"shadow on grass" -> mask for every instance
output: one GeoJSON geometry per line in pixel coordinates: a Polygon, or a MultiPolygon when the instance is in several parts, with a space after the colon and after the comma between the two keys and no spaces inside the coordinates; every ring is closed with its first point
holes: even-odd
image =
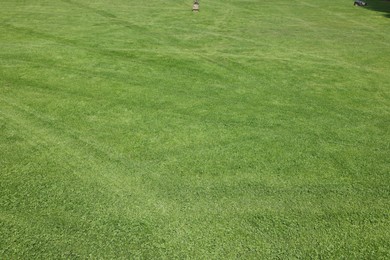
{"type": "Polygon", "coordinates": [[[372,1],[367,1],[368,5],[365,8],[376,11],[381,12],[385,15],[383,16],[390,18],[390,0],[370,0],[372,1]]]}

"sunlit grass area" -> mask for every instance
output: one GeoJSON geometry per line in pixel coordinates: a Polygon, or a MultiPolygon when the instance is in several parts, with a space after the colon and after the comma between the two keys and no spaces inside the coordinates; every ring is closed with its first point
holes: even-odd
{"type": "Polygon", "coordinates": [[[390,257],[390,142],[390,24],[388,2],[372,0],[368,8],[354,7],[351,1],[296,1],[230,0],[200,1],[200,13],[191,13],[192,1],[56,0],[0,0],[0,259],[56,259],[60,258],[137,259],[339,259],[386,259],[390,257]]]}

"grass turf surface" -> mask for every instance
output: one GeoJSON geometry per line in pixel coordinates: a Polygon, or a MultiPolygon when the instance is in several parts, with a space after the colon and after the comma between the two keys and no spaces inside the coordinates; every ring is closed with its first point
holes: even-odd
{"type": "Polygon", "coordinates": [[[234,0],[202,1],[200,14],[191,13],[191,1],[58,0],[44,1],[0,0],[0,258],[7,258],[277,258],[339,258],[384,259],[390,256],[389,185],[389,132],[390,32],[387,2],[372,1],[382,12],[354,7],[352,1],[295,0],[291,1],[234,0]]]}

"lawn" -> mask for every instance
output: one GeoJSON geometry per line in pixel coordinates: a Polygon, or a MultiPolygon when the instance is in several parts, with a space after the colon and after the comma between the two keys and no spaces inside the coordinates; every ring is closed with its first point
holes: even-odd
{"type": "Polygon", "coordinates": [[[124,259],[390,259],[390,1],[370,0],[367,8],[353,7],[353,1],[319,0],[228,0],[200,1],[200,13],[191,13],[192,1],[59,0],[0,0],[0,259],[124,259]]]}

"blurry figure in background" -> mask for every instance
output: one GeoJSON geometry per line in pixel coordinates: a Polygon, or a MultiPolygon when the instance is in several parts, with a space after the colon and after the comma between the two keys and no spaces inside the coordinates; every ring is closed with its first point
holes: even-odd
{"type": "Polygon", "coordinates": [[[355,0],[354,2],[354,6],[367,6],[367,3],[360,0],[355,0]]]}
{"type": "Polygon", "coordinates": [[[194,12],[199,12],[199,1],[197,0],[195,0],[193,5],[192,10],[194,12]]]}

